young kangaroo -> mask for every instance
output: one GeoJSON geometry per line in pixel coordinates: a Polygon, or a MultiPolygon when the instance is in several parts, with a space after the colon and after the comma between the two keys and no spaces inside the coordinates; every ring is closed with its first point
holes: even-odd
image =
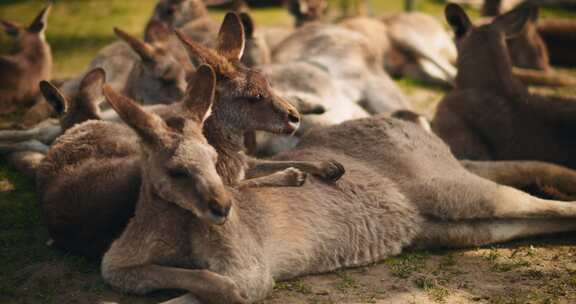
{"type": "Polygon", "coordinates": [[[78,92],[72,95],[65,95],[51,83],[47,81],[41,81],[39,85],[40,91],[59,115],[59,124],[46,123],[36,128],[20,131],[3,131],[3,137],[0,146],[0,153],[8,153],[4,156],[14,167],[28,176],[35,177],[37,169],[47,153],[52,142],[58,136],[74,126],[88,120],[95,119],[100,119],[100,110],[98,106],[103,99],[101,88],[105,79],[105,72],[101,69],[95,69],[85,75],[81,82],[78,92]]]}
{"type": "MultiPolygon", "coordinates": [[[[227,187],[214,177],[215,162],[206,154],[198,154],[178,146],[178,161],[186,160],[178,179],[164,177],[174,163],[165,156],[166,146],[175,145],[176,140],[161,142],[147,138],[165,138],[165,127],[149,118],[131,119],[131,126],[137,130],[147,130],[148,134],[142,138],[142,153],[147,159],[142,164],[143,179],[136,212],[121,237],[114,242],[103,258],[101,270],[104,280],[121,291],[140,294],[167,289],[180,289],[189,293],[167,303],[250,303],[261,300],[271,292],[276,281],[314,273],[330,272],[340,268],[366,265],[400,253],[407,247],[425,248],[481,246],[535,235],[576,230],[576,204],[539,199],[522,192],[473,175],[463,168],[440,139],[414,124],[380,116],[357,120],[313,131],[305,137],[297,148],[279,155],[275,159],[305,159],[312,161],[328,156],[345,164],[348,172],[337,184],[328,184],[312,178],[300,188],[265,188],[235,189],[227,187]],[[182,185],[203,180],[215,191],[182,192],[182,185]],[[211,212],[208,206],[214,201],[221,206],[224,212],[211,212]]],[[[107,96],[119,112],[135,113],[134,104],[113,96],[107,96]]]]}
{"type": "Polygon", "coordinates": [[[45,33],[48,15],[52,4],[50,0],[28,27],[22,27],[8,21],[0,20],[0,26],[3,27],[8,35],[13,37],[15,41],[13,49],[10,55],[6,55],[0,56],[0,113],[13,111],[18,106],[27,106],[31,104],[38,93],[38,82],[43,79],[50,79],[52,67],[52,55],[50,47],[45,38],[45,33]]]}
{"type": "Polygon", "coordinates": [[[456,89],[447,95],[440,104],[432,124],[434,132],[447,142],[457,158],[477,160],[539,160],[563,165],[572,168],[576,168],[576,162],[573,156],[576,151],[576,141],[572,135],[576,127],[573,122],[576,112],[576,99],[531,95],[525,87],[512,76],[511,61],[507,51],[506,38],[519,34],[530,17],[530,10],[525,8],[513,11],[495,18],[492,23],[475,27],[461,8],[455,5],[449,5],[446,11],[446,18],[455,31],[459,53],[456,89]]]}

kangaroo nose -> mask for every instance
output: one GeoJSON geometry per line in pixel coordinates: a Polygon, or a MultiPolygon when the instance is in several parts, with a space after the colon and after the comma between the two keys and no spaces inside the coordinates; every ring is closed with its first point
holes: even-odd
{"type": "Polygon", "coordinates": [[[223,206],[219,203],[215,201],[211,201],[208,206],[210,211],[215,218],[222,219],[226,218],[229,214],[231,208],[228,206],[223,206]]]}

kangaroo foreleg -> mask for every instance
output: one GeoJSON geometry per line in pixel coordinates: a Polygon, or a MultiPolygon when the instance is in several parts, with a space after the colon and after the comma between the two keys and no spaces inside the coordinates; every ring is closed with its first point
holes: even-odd
{"type": "Polygon", "coordinates": [[[297,187],[301,186],[306,182],[307,174],[297,169],[293,168],[288,168],[286,169],[266,176],[249,179],[244,180],[239,183],[238,188],[272,187],[297,187]]]}
{"type": "MultiPolygon", "coordinates": [[[[235,283],[229,278],[207,270],[195,270],[154,265],[143,265],[116,269],[106,273],[106,280],[115,287],[129,292],[140,293],[145,293],[156,290],[174,289],[187,290],[191,294],[183,299],[192,301],[193,298],[197,298],[202,304],[235,304],[246,303],[246,300],[235,283]]],[[[193,302],[180,302],[183,303],[195,303],[193,302]]]]}
{"type": "Polygon", "coordinates": [[[249,178],[258,177],[272,174],[286,169],[292,167],[313,175],[317,176],[325,180],[333,182],[339,180],[345,172],[344,166],[336,161],[277,161],[261,160],[252,158],[247,160],[249,168],[246,172],[246,176],[249,178]]]}

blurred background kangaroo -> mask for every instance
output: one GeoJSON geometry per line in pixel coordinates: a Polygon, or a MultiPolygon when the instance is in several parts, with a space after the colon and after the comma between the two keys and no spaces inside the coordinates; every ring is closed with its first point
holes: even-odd
{"type": "Polygon", "coordinates": [[[52,1],[45,6],[29,25],[25,27],[20,26],[15,23],[4,20],[0,20],[0,25],[5,31],[10,36],[14,39],[13,47],[10,55],[6,55],[0,56],[0,113],[3,113],[15,111],[17,107],[27,106],[31,105],[39,91],[38,86],[39,81],[45,79],[50,79],[52,71],[52,55],[50,46],[46,40],[45,33],[47,26],[47,21],[52,1]]]}

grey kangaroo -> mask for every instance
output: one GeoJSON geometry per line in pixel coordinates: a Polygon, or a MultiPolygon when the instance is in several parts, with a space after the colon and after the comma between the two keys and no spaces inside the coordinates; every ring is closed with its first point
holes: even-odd
{"type": "MultiPolygon", "coordinates": [[[[347,172],[337,183],[327,183],[312,177],[300,188],[279,187],[239,189],[228,187],[217,177],[215,161],[207,151],[211,149],[200,136],[187,141],[184,136],[167,130],[166,123],[139,110],[138,106],[113,94],[106,95],[125,122],[140,134],[142,161],[142,184],[135,214],[121,236],[114,242],[102,261],[102,274],[105,281],[121,291],[142,294],[163,289],[180,289],[189,293],[166,303],[251,303],[265,298],[271,291],[276,281],[313,273],[329,272],[340,268],[366,265],[399,253],[408,248],[462,247],[486,245],[529,236],[576,230],[576,204],[540,199],[471,174],[453,156],[442,140],[415,124],[381,116],[355,120],[313,131],[304,137],[297,148],[276,156],[275,160],[305,159],[313,162],[325,157],[333,158],[345,165],[347,172]],[[190,193],[184,185],[199,180],[206,186],[190,193]],[[213,212],[209,206],[215,201],[223,212],[213,212]],[[180,174],[171,176],[175,167],[180,174]]],[[[196,129],[201,128],[201,120],[197,120],[196,129]]],[[[452,13],[454,6],[448,6],[447,10],[452,13]]],[[[206,115],[200,110],[196,117],[206,115]]]]}

